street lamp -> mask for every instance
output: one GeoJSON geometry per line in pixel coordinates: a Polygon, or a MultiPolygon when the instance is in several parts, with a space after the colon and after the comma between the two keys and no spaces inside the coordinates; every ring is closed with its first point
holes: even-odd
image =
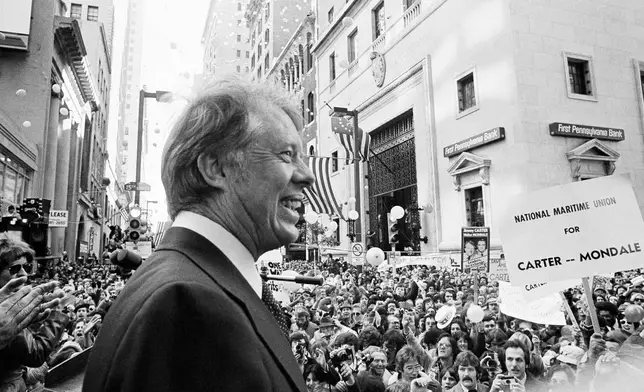
{"type": "Polygon", "coordinates": [[[359,218],[359,213],[354,210],[350,210],[347,215],[348,227],[348,233],[347,235],[352,243],[355,242],[356,233],[355,228],[355,224],[356,222],[359,218]]]}
{"type": "MultiPolygon", "coordinates": [[[[353,161],[354,169],[355,195],[355,210],[360,211],[361,190],[360,181],[360,169],[359,146],[357,142],[358,128],[358,112],[355,110],[352,111],[342,107],[333,107],[330,111],[329,115],[332,117],[342,117],[351,116],[353,120],[353,153],[354,157],[353,161]]],[[[361,238],[361,221],[356,218],[354,226],[354,234],[360,242],[361,238]]]]}
{"type": "Polygon", "coordinates": [[[135,192],[135,204],[138,205],[140,201],[140,191],[137,187],[141,180],[141,167],[142,155],[143,133],[143,121],[145,105],[145,98],[153,98],[158,102],[168,102],[172,100],[172,93],[167,91],[163,91],[147,92],[141,88],[139,96],[138,126],[137,139],[137,149],[136,172],[136,177],[137,189],[135,192]]]}

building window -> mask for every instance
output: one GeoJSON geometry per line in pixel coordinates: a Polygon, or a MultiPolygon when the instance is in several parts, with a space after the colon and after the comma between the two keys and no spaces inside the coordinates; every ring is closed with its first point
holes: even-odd
{"type": "Polygon", "coordinates": [[[458,115],[463,115],[468,114],[478,109],[477,102],[476,91],[475,74],[473,70],[468,71],[457,79],[458,110],[458,115]]]}
{"type": "Polygon", "coordinates": [[[257,71],[257,77],[259,81],[262,77],[262,69],[260,66],[257,71]]]}
{"type": "Polygon", "coordinates": [[[333,23],[334,17],[334,7],[331,7],[328,12],[328,21],[329,23],[333,23]]]}
{"type": "Polygon", "coordinates": [[[237,37],[237,42],[241,42],[241,35],[238,34],[237,37]]]}
{"type": "Polygon", "coordinates": [[[249,51],[246,51],[245,53],[245,57],[248,58],[249,58],[249,51]]]}
{"type": "Polygon", "coordinates": [[[264,63],[264,69],[269,70],[270,66],[270,52],[267,52],[264,63]]]}
{"type": "Polygon", "coordinates": [[[313,46],[312,36],[311,33],[307,33],[306,55],[306,70],[307,72],[312,68],[313,64],[312,46],[313,46]]]}
{"type": "Polygon", "coordinates": [[[373,27],[374,25],[373,30],[374,40],[378,39],[385,31],[386,27],[385,10],[384,5],[384,1],[383,1],[372,10],[373,27]]]}
{"type": "Polygon", "coordinates": [[[236,53],[236,57],[239,58],[241,57],[241,50],[237,50],[236,53]]]}
{"type": "Polygon", "coordinates": [[[340,243],[341,242],[340,237],[340,219],[338,218],[334,218],[333,220],[336,224],[336,229],[334,233],[334,235],[336,242],[340,243]]]}
{"type": "Polygon", "coordinates": [[[237,65],[239,66],[236,66],[236,70],[239,74],[241,71],[241,66],[237,65]]]}
{"type": "Polygon", "coordinates": [[[71,5],[70,12],[70,16],[71,18],[80,19],[82,18],[82,5],[72,3],[71,5]]]}
{"type": "Polygon", "coordinates": [[[309,92],[308,96],[307,97],[308,119],[308,123],[310,123],[314,121],[315,117],[315,97],[313,93],[314,92],[309,92]]]}
{"type": "Polygon", "coordinates": [[[472,188],[466,189],[464,193],[465,198],[466,220],[466,225],[472,227],[481,227],[485,226],[483,191],[482,186],[478,186],[472,188]]]}
{"type": "Polygon", "coordinates": [[[594,78],[592,66],[592,58],[588,56],[569,53],[564,53],[565,68],[566,74],[568,97],[570,98],[595,101],[597,100],[596,90],[594,87],[594,78]]]}
{"type": "MultiPolygon", "coordinates": [[[[303,121],[306,121],[306,117],[307,118],[305,114],[306,110],[306,108],[305,103],[303,98],[301,101],[301,113],[303,121]]],[[[283,70],[282,72],[282,78],[283,76],[283,70]]],[[[282,83],[284,83],[284,80],[282,80],[282,83]]]]}
{"type": "Polygon", "coordinates": [[[336,77],[336,71],[335,62],[336,56],[334,51],[329,57],[329,74],[330,82],[334,81],[336,77]]]}
{"type": "Polygon", "coordinates": [[[251,67],[254,68],[255,66],[255,56],[254,53],[251,59],[251,67]]]}
{"type": "Polygon", "coordinates": [[[269,43],[270,37],[270,29],[267,29],[264,34],[264,41],[265,43],[269,43]]]}
{"type": "Polygon", "coordinates": [[[3,152],[0,152],[0,188],[2,200],[12,204],[21,204],[28,192],[30,180],[33,172],[27,167],[3,152]]]}
{"type": "Polygon", "coordinates": [[[125,127],[124,130],[124,135],[127,135],[125,136],[129,135],[129,127],[125,127]]]}
{"type": "Polygon", "coordinates": [[[412,5],[417,1],[415,0],[404,0],[404,10],[406,10],[412,7],[412,5]]]}
{"type": "Polygon", "coordinates": [[[99,11],[99,7],[95,6],[88,6],[87,20],[90,21],[98,21],[99,11]]]}
{"type": "Polygon", "coordinates": [[[334,151],[331,155],[331,159],[332,173],[338,172],[339,168],[338,161],[339,163],[338,151],[334,151]]]}
{"type": "Polygon", "coordinates": [[[241,22],[243,22],[241,20],[237,20],[237,26],[241,26],[241,22]]]}
{"type": "Polygon", "coordinates": [[[640,82],[642,93],[642,98],[644,101],[644,70],[641,70],[640,73],[640,82]]]}
{"type": "Polygon", "coordinates": [[[270,16],[270,3],[266,3],[265,10],[265,21],[269,21],[268,20],[270,16]]]}
{"type": "Polygon", "coordinates": [[[356,60],[356,40],[358,32],[356,28],[348,37],[348,60],[350,64],[356,60]]]}
{"type": "Polygon", "coordinates": [[[242,3],[237,3],[237,10],[240,11],[242,10],[242,3]]]}

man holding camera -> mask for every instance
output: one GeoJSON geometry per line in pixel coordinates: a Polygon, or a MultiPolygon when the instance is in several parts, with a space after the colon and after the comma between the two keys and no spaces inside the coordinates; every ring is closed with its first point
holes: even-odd
{"type": "Polygon", "coordinates": [[[526,370],[530,363],[530,351],[524,344],[516,340],[508,340],[504,347],[506,367],[509,374],[500,374],[496,376],[491,386],[490,392],[547,392],[547,386],[539,381],[526,370]]]}

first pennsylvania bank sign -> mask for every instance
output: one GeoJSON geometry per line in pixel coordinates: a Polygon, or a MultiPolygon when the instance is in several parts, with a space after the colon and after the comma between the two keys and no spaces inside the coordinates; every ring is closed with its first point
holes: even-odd
{"type": "Polygon", "coordinates": [[[502,127],[498,127],[476,135],[469,138],[444,147],[444,157],[450,157],[478,147],[505,139],[505,129],[502,127]]]}
{"type": "Polygon", "coordinates": [[[562,136],[582,138],[593,138],[605,140],[620,141],[625,140],[625,133],[623,129],[609,128],[583,125],[562,123],[551,123],[549,126],[550,135],[555,136],[562,136]]]}

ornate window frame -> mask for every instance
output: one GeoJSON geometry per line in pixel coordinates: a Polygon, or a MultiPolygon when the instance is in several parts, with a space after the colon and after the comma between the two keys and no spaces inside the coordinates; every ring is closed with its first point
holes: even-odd
{"type": "Polygon", "coordinates": [[[575,181],[592,178],[600,177],[613,174],[616,167],[616,161],[620,158],[620,154],[616,151],[609,147],[604,143],[597,139],[592,139],[587,142],[573,149],[566,154],[571,166],[571,175],[575,181]],[[600,162],[603,167],[603,173],[597,171],[589,170],[594,162],[600,162]]]}
{"type": "MultiPolygon", "coordinates": [[[[484,210],[484,219],[487,226],[491,224],[492,215],[490,199],[490,189],[489,191],[490,177],[489,171],[491,164],[491,160],[483,158],[477,155],[467,152],[463,152],[458,157],[449,167],[447,171],[451,175],[455,191],[460,193],[463,190],[479,186],[482,187],[484,210]],[[463,178],[466,177],[468,181],[464,183],[463,178]]],[[[466,208],[464,194],[460,199],[461,220],[464,226],[467,220],[465,214],[466,208]]]]}

